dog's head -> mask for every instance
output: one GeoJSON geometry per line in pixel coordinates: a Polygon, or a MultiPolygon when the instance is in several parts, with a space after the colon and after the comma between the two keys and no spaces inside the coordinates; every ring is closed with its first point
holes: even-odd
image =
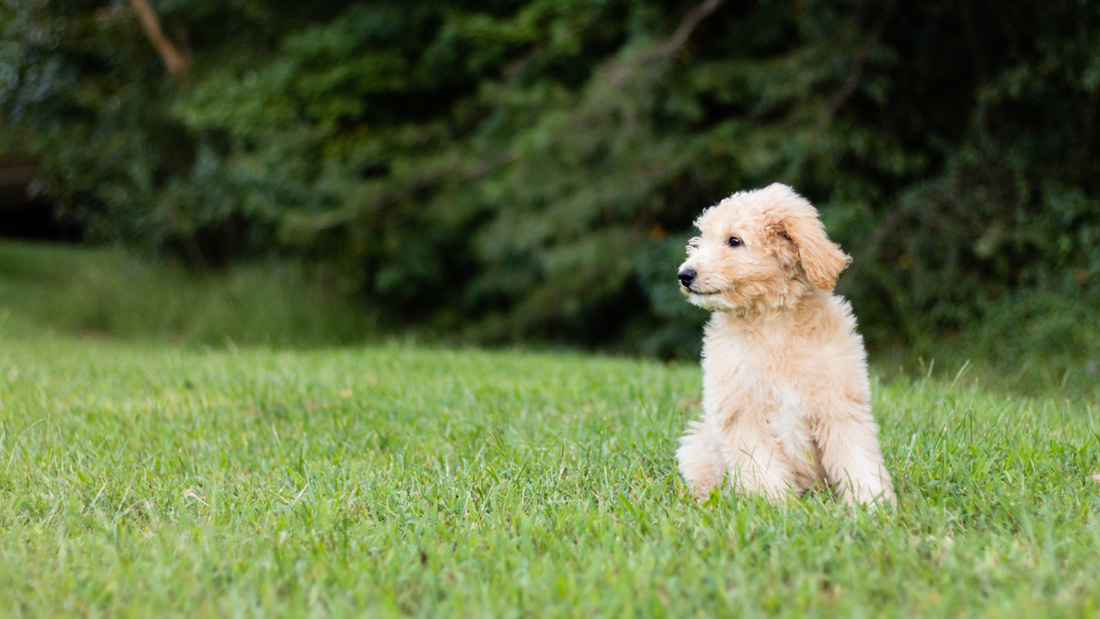
{"type": "Polygon", "coordinates": [[[830,291],[851,259],[837,245],[829,240],[815,208],[788,186],[777,183],[761,189],[736,193],[704,211],[694,223],[702,234],[689,240],[686,259],[679,267],[681,291],[691,303],[708,310],[736,311],[784,307],[814,287],[830,291]]]}

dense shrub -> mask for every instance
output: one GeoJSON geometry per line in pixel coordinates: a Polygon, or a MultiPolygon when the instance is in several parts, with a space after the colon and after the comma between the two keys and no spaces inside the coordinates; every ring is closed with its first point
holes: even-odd
{"type": "Polygon", "coordinates": [[[187,44],[193,59],[185,85],[170,79],[124,3],[25,3],[7,7],[0,97],[6,119],[30,130],[45,167],[41,188],[83,219],[91,231],[210,265],[257,253],[295,252],[327,264],[390,319],[409,320],[487,342],[522,339],[614,346],[665,355],[690,352],[701,317],[677,300],[673,273],[695,213],[732,191],[780,180],[794,185],[821,207],[831,232],[857,260],[840,285],[854,302],[870,337],[881,342],[963,329],[1031,290],[1056,290],[1075,305],[1100,304],[1100,100],[1100,9],[1091,1],[1056,3],[801,1],[690,5],[620,0],[323,3],[322,7],[254,0],[158,3],[166,33],[187,44]]]}

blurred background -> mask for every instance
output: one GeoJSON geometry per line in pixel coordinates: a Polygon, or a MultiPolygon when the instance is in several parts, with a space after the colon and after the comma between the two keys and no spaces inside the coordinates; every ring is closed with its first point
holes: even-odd
{"type": "Polygon", "coordinates": [[[696,354],[705,314],[681,300],[674,275],[695,214],[734,191],[782,180],[817,204],[831,234],[856,260],[841,280],[873,351],[916,358],[949,350],[1007,368],[1027,363],[1065,381],[1100,378],[1100,4],[1091,0],[745,1],[538,0],[317,2],[266,0],[18,0],[0,4],[0,304],[7,321],[105,337],[156,332],[183,342],[339,343],[398,333],[433,341],[582,348],[686,360],[696,354]]]}

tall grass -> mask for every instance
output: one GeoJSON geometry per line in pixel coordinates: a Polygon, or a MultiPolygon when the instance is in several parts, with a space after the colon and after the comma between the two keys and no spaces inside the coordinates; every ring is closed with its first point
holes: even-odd
{"type": "Polygon", "coordinates": [[[368,310],[310,280],[301,268],[291,263],[272,261],[236,267],[224,273],[199,275],[170,262],[141,260],[121,250],[109,248],[94,249],[6,242],[0,243],[0,317],[5,311],[10,329],[35,328],[96,338],[149,339],[196,345],[317,345],[346,343],[361,340],[374,332],[375,322],[368,310]]]}

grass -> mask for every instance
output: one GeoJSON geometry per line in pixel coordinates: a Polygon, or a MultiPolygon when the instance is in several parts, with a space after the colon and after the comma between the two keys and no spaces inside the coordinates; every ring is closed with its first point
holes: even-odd
{"type": "Polygon", "coordinates": [[[42,329],[0,297],[8,317],[0,329],[0,616],[106,615],[111,616],[367,615],[474,616],[1096,616],[1100,611],[1100,487],[1090,476],[1100,471],[1100,411],[1095,400],[1054,396],[1024,398],[984,389],[949,372],[914,378],[899,375],[873,388],[886,459],[895,476],[900,509],[870,514],[820,497],[774,505],[716,495],[704,505],[690,500],[674,469],[673,451],[699,389],[698,367],[586,356],[432,349],[390,345],[280,349],[268,347],[180,347],[159,340],[86,338],[42,329]]]}
{"type": "Polygon", "coordinates": [[[195,346],[267,345],[294,346],[344,344],[362,339],[374,331],[374,321],[359,308],[309,282],[300,267],[278,262],[259,263],[215,275],[199,276],[169,262],[150,262],[113,248],[87,248],[2,241],[0,245],[0,321],[10,321],[9,331],[51,331],[95,339],[104,337],[140,341],[153,340],[195,346]]]}

